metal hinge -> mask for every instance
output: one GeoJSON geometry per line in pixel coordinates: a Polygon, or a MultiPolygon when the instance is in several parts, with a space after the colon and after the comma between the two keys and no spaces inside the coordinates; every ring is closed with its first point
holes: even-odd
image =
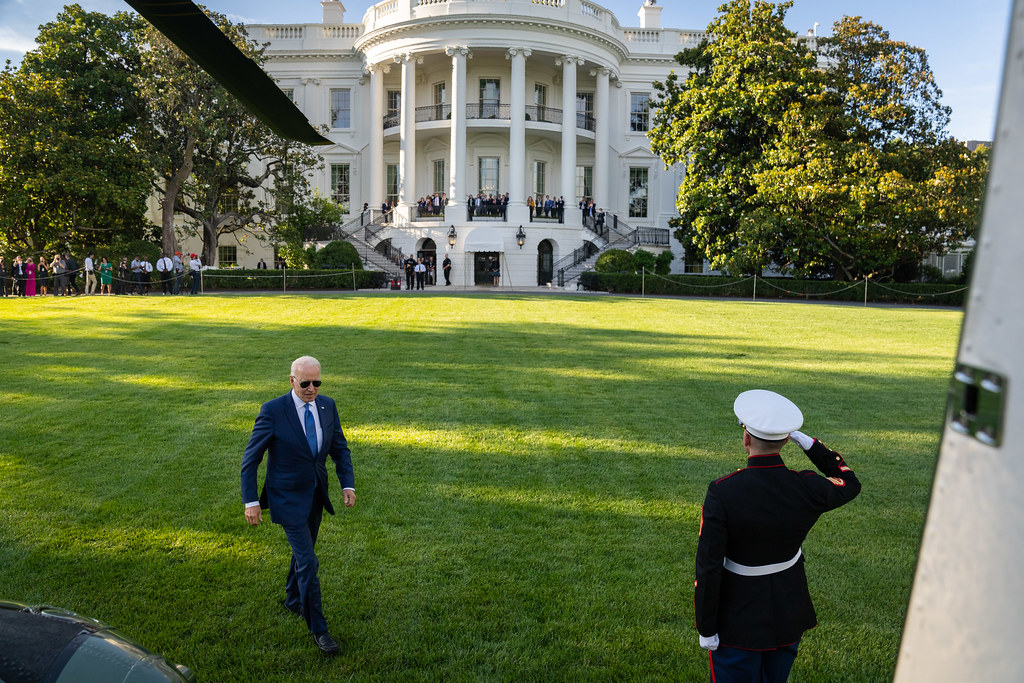
{"type": "Polygon", "coordinates": [[[957,364],[951,385],[947,411],[947,420],[951,429],[961,434],[972,436],[988,446],[998,447],[1001,443],[1002,423],[1007,382],[1005,377],[997,373],[961,364],[957,364]]]}

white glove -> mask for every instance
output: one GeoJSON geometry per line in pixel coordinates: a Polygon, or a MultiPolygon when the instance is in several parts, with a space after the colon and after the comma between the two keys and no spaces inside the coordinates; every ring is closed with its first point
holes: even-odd
{"type": "Polygon", "coordinates": [[[799,431],[795,431],[790,434],[791,439],[805,451],[810,450],[814,443],[814,439],[799,431]]]}
{"type": "Polygon", "coordinates": [[[700,647],[712,651],[718,650],[719,642],[719,637],[717,633],[712,636],[706,637],[699,635],[700,647]]]}

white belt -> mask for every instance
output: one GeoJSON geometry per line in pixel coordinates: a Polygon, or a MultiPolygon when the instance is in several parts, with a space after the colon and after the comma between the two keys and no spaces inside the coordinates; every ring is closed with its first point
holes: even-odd
{"type": "Polygon", "coordinates": [[[763,576],[784,571],[795,565],[798,561],[802,554],[802,549],[798,549],[794,557],[789,560],[783,562],[766,565],[754,566],[748,566],[737,563],[731,560],[727,556],[724,560],[724,569],[738,575],[751,577],[756,576],[763,576]]]}

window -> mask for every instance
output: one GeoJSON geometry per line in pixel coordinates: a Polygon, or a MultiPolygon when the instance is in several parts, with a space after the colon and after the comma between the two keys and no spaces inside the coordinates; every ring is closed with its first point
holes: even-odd
{"type": "Polygon", "coordinates": [[[398,164],[387,164],[386,169],[386,200],[390,207],[397,205],[398,197],[398,187],[399,183],[398,164]]]}
{"type": "Polygon", "coordinates": [[[218,212],[222,214],[237,213],[239,205],[239,194],[237,188],[232,188],[223,191],[219,199],[218,206],[218,212]]]}
{"type": "Polygon", "coordinates": [[[547,100],[546,96],[547,90],[546,85],[535,83],[534,100],[534,104],[539,107],[543,107],[547,105],[547,100]]]}
{"type": "Polygon", "coordinates": [[[634,132],[645,132],[649,130],[649,96],[645,93],[630,93],[630,130],[634,132]]]}
{"type": "Polygon", "coordinates": [[[384,128],[389,128],[399,125],[401,114],[401,90],[388,90],[386,94],[386,108],[384,124],[384,128]]]}
{"type": "Polygon", "coordinates": [[[597,200],[593,196],[593,166],[576,166],[576,200],[589,199],[597,200]]]}
{"type": "Polygon", "coordinates": [[[594,109],[594,93],[588,92],[578,92],[576,97],[577,127],[593,132],[595,130],[594,109]]]}
{"type": "Polygon", "coordinates": [[[646,218],[648,215],[648,183],[649,169],[645,167],[630,167],[629,172],[629,217],[634,218],[646,218]]]}
{"type": "Polygon", "coordinates": [[[445,172],[445,160],[443,159],[433,161],[433,192],[440,194],[446,192],[447,180],[445,172]]]}
{"type": "Polygon", "coordinates": [[[479,97],[480,111],[481,118],[497,118],[499,114],[500,96],[500,79],[480,79],[479,97]]]}
{"type": "Polygon", "coordinates": [[[334,202],[338,203],[347,213],[350,203],[350,164],[331,164],[331,196],[334,202]]]}
{"type": "Polygon", "coordinates": [[[536,201],[542,202],[546,189],[546,163],[542,161],[534,161],[534,192],[536,201]]]}
{"type": "Polygon", "coordinates": [[[285,94],[288,99],[294,103],[296,103],[294,95],[294,89],[290,88],[281,88],[282,92],[285,94]]]}
{"type": "Polygon", "coordinates": [[[433,85],[433,90],[434,120],[442,120],[446,118],[448,113],[446,105],[447,103],[446,82],[442,81],[433,85]]]}
{"type": "Polygon", "coordinates": [[[330,89],[331,105],[331,128],[351,128],[351,91],[348,89],[330,89]]]}
{"type": "Polygon", "coordinates": [[[237,246],[218,246],[218,268],[237,267],[237,246]]]}
{"type": "Polygon", "coordinates": [[[499,157],[478,157],[479,177],[479,192],[486,194],[498,194],[499,182],[499,157]]]}

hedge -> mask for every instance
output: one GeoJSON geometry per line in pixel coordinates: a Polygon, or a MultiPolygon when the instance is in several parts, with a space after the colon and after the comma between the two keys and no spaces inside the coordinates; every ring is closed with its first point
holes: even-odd
{"type": "MultiPolygon", "coordinates": [[[[206,269],[202,274],[204,291],[233,289],[274,290],[353,290],[353,270],[319,270],[289,269],[285,270],[241,269],[206,269]],[[285,282],[281,283],[283,274],[285,282]]],[[[355,289],[366,289],[383,288],[388,286],[389,280],[386,274],[382,272],[356,269],[354,273],[355,289]]]]}
{"type": "MultiPolygon", "coordinates": [[[[587,271],[580,276],[580,285],[587,290],[623,293],[717,297],[822,301],[848,301],[865,302],[864,281],[854,283],[830,280],[803,280],[788,278],[739,277],[695,275],[656,276],[648,273],[645,277],[638,273],[602,273],[587,271]],[[756,298],[754,289],[756,279],[756,298]]],[[[922,304],[963,307],[967,288],[960,284],[930,283],[878,283],[868,280],[867,302],[879,303],[922,304]]]]}

